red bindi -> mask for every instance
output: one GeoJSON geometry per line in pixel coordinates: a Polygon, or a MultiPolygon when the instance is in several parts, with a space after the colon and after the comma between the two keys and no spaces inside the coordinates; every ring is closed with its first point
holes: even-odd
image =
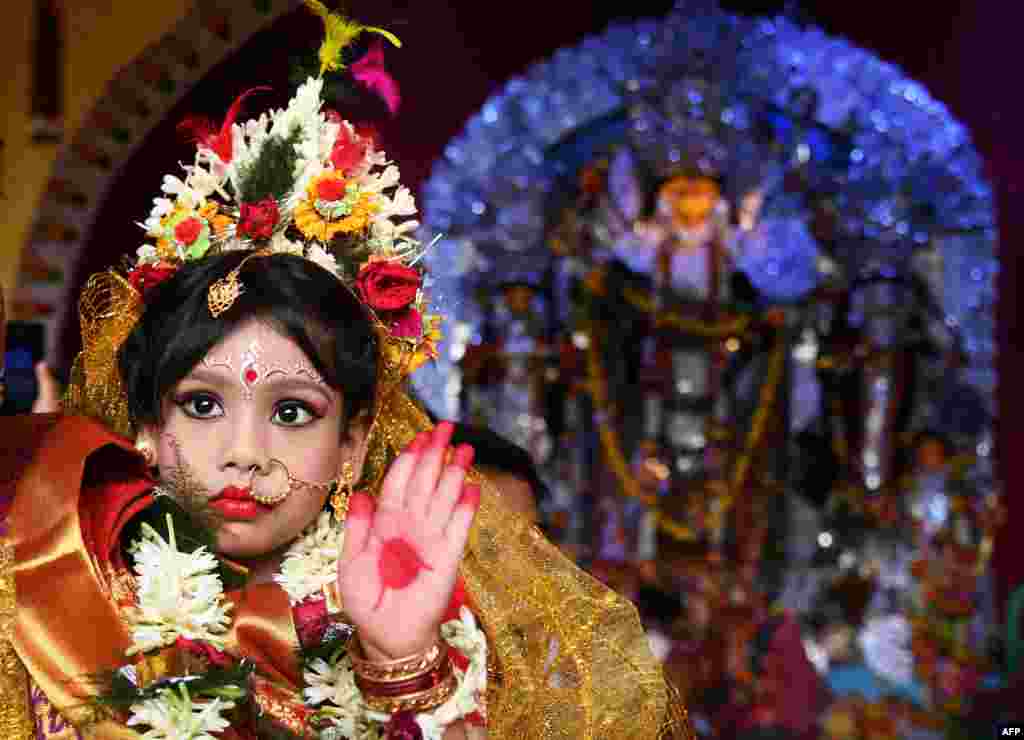
{"type": "Polygon", "coordinates": [[[402,538],[396,537],[383,542],[378,564],[379,573],[382,585],[381,590],[375,609],[380,608],[386,589],[402,590],[409,586],[416,578],[421,570],[432,570],[431,566],[424,562],[415,548],[402,538]]]}
{"type": "Polygon", "coordinates": [[[246,383],[251,384],[255,382],[258,378],[258,374],[256,370],[251,368],[245,371],[245,379],[246,383]]]}

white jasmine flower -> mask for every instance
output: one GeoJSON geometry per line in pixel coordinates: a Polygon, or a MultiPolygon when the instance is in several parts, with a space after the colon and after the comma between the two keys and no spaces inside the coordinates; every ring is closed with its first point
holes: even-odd
{"type": "Polygon", "coordinates": [[[397,189],[393,195],[389,197],[383,193],[378,196],[378,202],[380,206],[379,216],[385,216],[389,218],[397,216],[408,216],[415,215],[417,211],[414,197],[408,189],[403,186],[397,189]]]}
{"type": "Polygon", "coordinates": [[[359,713],[363,706],[362,696],[356,684],[351,661],[346,654],[333,666],[320,658],[311,662],[303,674],[305,685],[303,695],[307,704],[315,706],[328,703],[354,718],[359,713]]]}
{"type": "Polygon", "coordinates": [[[159,260],[155,246],[148,244],[144,244],[137,249],[136,253],[140,264],[156,264],[159,260]]]}
{"type": "Polygon", "coordinates": [[[402,216],[410,216],[417,214],[417,208],[415,199],[410,190],[404,186],[400,186],[392,197],[392,214],[402,216]]]}
{"type": "Polygon", "coordinates": [[[386,154],[382,151],[372,149],[367,151],[366,159],[368,167],[382,167],[389,164],[386,154]]]}
{"type": "Polygon", "coordinates": [[[178,552],[169,516],[170,542],[166,541],[151,527],[143,524],[143,537],[132,545],[138,591],[138,604],[132,615],[132,647],[127,651],[129,655],[156,649],[173,644],[179,636],[207,642],[219,649],[224,649],[224,639],[228,630],[230,603],[225,602],[222,583],[216,573],[217,559],[203,547],[190,554],[178,552]]]}
{"type": "Polygon", "coordinates": [[[167,194],[177,196],[184,192],[187,192],[189,189],[185,182],[174,175],[164,175],[161,187],[161,191],[167,194]]]}
{"type": "Polygon", "coordinates": [[[454,669],[458,679],[457,690],[446,702],[432,711],[416,714],[416,720],[426,740],[442,740],[445,728],[452,723],[478,710],[480,697],[486,689],[487,675],[486,658],[487,646],[485,634],[479,628],[470,610],[464,606],[460,610],[460,619],[447,622],[441,626],[442,637],[451,646],[457,649],[471,661],[465,673],[454,669]]]}
{"type": "Polygon", "coordinates": [[[147,219],[141,225],[150,236],[157,236],[162,232],[161,219],[174,210],[175,205],[172,200],[165,198],[155,198],[153,202],[154,204],[147,219]]]}
{"type": "Polygon", "coordinates": [[[173,175],[165,175],[161,189],[166,194],[175,196],[176,202],[189,207],[197,208],[205,202],[205,197],[198,193],[183,180],[173,175]]]}
{"type": "Polygon", "coordinates": [[[203,201],[215,193],[225,197],[222,187],[224,179],[223,172],[219,175],[214,172],[199,166],[197,156],[197,164],[185,166],[187,186],[203,201]]]}
{"type": "Polygon", "coordinates": [[[295,183],[290,194],[287,199],[289,203],[293,205],[306,197],[306,189],[310,181],[315,177],[328,169],[320,159],[310,159],[303,161],[299,161],[302,168],[297,174],[295,183]]]}
{"type": "Polygon", "coordinates": [[[319,126],[319,113],[321,105],[321,92],[323,84],[323,79],[310,77],[300,87],[289,103],[286,110],[278,112],[272,116],[273,122],[270,131],[270,135],[287,137],[297,125],[304,130],[305,138],[314,135],[318,137],[318,132],[308,130],[312,124],[319,126]]]}
{"type": "Polygon", "coordinates": [[[272,253],[281,253],[302,256],[304,251],[304,247],[302,243],[296,242],[291,240],[286,237],[284,232],[280,232],[273,233],[269,246],[272,253]]]}
{"type": "Polygon", "coordinates": [[[384,190],[398,185],[400,180],[400,175],[398,167],[394,165],[388,165],[383,171],[377,174],[364,176],[361,186],[364,190],[372,192],[378,193],[384,190]]]}
{"type": "Polygon", "coordinates": [[[260,143],[267,137],[270,120],[266,113],[262,113],[259,118],[247,120],[240,128],[244,136],[248,138],[251,142],[260,143]]]}
{"type": "Polygon", "coordinates": [[[150,728],[141,734],[142,740],[218,740],[213,734],[229,728],[229,723],[220,713],[234,707],[234,703],[217,698],[199,703],[192,703],[186,684],[182,683],[176,687],[160,691],[156,698],[130,706],[131,716],[127,722],[128,726],[141,726],[150,728]]]}
{"type": "Polygon", "coordinates": [[[378,218],[373,221],[372,225],[373,237],[383,242],[391,242],[397,239],[405,237],[411,232],[415,231],[420,228],[420,223],[416,220],[408,220],[398,223],[386,218],[378,218]]]}
{"type": "Polygon", "coordinates": [[[328,160],[343,124],[325,120],[324,119],[320,125],[319,129],[320,133],[319,140],[319,158],[322,162],[328,160]]]}
{"type": "Polygon", "coordinates": [[[330,150],[323,152],[323,138],[321,130],[321,122],[318,115],[311,121],[305,121],[302,128],[303,132],[295,147],[299,157],[299,165],[295,168],[300,171],[305,168],[305,164],[310,161],[323,162],[329,156],[330,150]]]}
{"type": "MultiPolygon", "coordinates": [[[[324,511],[320,514],[316,522],[305,530],[303,534],[286,552],[279,572],[273,578],[288,594],[292,604],[298,604],[311,595],[321,592],[323,587],[333,582],[337,577],[338,561],[344,537],[344,529],[334,522],[332,513],[324,511]]],[[[315,244],[310,250],[325,251],[315,244]]],[[[312,253],[308,258],[317,261],[312,253]]]]}
{"type": "Polygon", "coordinates": [[[339,275],[339,267],[336,259],[334,255],[317,244],[314,244],[309,247],[307,258],[335,275],[339,275]]]}

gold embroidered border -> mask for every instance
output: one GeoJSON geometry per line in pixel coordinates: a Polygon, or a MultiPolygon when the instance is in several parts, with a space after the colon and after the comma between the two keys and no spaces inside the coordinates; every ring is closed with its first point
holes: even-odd
{"type": "Polygon", "coordinates": [[[10,740],[31,740],[34,736],[34,724],[29,714],[28,697],[28,676],[12,644],[13,627],[16,609],[15,588],[13,572],[14,546],[4,537],[0,537],[0,737],[10,740]]]}
{"type": "Polygon", "coordinates": [[[309,712],[295,694],[258,677],[254,677],[252,696],[260,713],[299,737],[307,738],[309,712]]]}

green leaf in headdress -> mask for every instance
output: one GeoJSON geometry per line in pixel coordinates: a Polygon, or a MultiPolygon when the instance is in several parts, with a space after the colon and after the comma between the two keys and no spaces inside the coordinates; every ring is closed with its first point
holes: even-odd
{"type": "Polygon", "coordinates": [[[270,198],[280,201],[289,195],[295,183],[295,170],[299,155],[296,147],[302,137],[302,129],[296,126],[286,138],[271,136],[264,143],[256,160],[244,168],[241,174],[239,185],[238,200],[247,203],[254,203],[270,198]]]}

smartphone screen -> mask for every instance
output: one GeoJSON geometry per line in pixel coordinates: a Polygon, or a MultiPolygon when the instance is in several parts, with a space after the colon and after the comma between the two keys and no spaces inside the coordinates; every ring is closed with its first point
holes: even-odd
{"type": "Polygon", "coordinates": [[[44,324],[35,322],[12,321],[8,322],[5,355],[6,389],[4,402],[0,410],[0,414],[7,415],[31,412],[32,405],[38,394],[38,389],[34,371],[35,364],[43,359],[45,334],[44,324]]]}

